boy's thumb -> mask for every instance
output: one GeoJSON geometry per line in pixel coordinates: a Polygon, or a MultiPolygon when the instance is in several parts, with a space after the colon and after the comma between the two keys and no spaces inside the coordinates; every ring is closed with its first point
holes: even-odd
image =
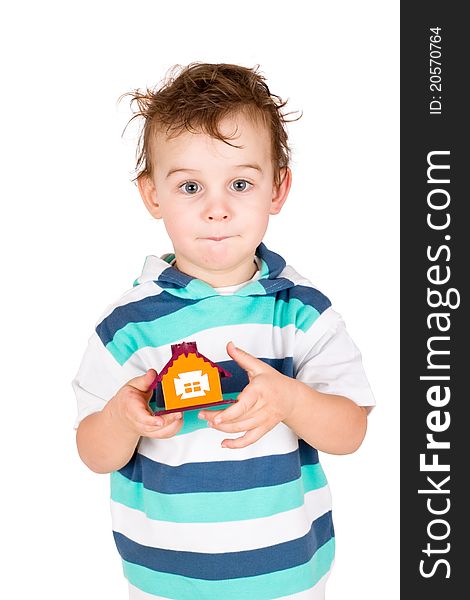
{"type": "Polygon", "coordinates": [[[262,361],[240,348],[236,347],[231,340],[227,345],[227,352],[235,361],[239,365],[246,371],[250,379],[260,373],[266,371],[267,365],[262,361]]]}
{"type": "Polygon", "coordinates": [[[158,375],[155,369],[149,369],[146,373],[140,376],[133,378],[127,383],[138,390],[143,392],[147,392],[156,388],[157,380],[158,375]]]}

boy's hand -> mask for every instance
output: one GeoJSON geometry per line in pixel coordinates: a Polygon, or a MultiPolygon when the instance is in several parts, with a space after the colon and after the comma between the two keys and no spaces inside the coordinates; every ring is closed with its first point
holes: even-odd
{"type": "Polygon", "coordinates": [[[146,374],[134,378],[125,384],[109,402],[107,407],[113,418],[117,418],[125,428],[140,436],[160,439],[172,437],[181,429],[183,421],[181,412],[167,414],[159,416],[153,416],[149,408],[148,403],[152,395],[154,382],[157,375],[155,369],[149,369],[146,374]]]}
{"type": "Polygon", "coordinates": [[[238,396],[238,402],[224,410],[214,411],[200,411],[199,417],[207,420],[210,427],[227,433],[246,432],[243,436],[233,439],[224,439],[221,447],[232,448],[242,448],[254,443],[278,424],[289,416],[292,409],[295,392],[295,380],[283,375],[270,366],[246,352],[234,346],[233,342],[229,342],[227,349],[228,354],[248,373],[249,383],[238,396]]]}

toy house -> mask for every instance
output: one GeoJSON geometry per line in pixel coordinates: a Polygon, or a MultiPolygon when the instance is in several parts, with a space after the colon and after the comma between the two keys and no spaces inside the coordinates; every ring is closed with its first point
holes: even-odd
{"type": "Polygon", "coordinates": [[[154,384],[154,388],[161,382],[164,403],[165,413],[173,412],[206,407],[220,404],[233,403],[234,399],[223,400],[220,377],[232,377],[230,373],[201,354],[197,349],[196,342],[183,342],[179,344],[171,345],[172,357],[160,372],[154,384]]]}

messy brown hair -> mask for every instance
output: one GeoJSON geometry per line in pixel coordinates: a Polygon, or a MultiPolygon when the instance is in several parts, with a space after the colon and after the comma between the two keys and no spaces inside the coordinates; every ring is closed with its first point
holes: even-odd
{"type": "Polygon", "coordinates": [[[152,176],[152,141],[158,131],[163,131],[170,137],[175,137],[185,130],[195,133],[201,131],[234,147],[238,147],[221,134],[219,127],[221,120],[230,115],[242,112],[254,121],[258,120],[270,130],[275,185],[279,185],[281,181],[280,170],[289,165],[291,153],[288,143],[286,122],[300,118],[301,114],[296,119],[286,119],[291,113],[284,114],[282,110],[288,103],[270,92],[263,75],[258,72],[259,66],[252,68],[231,64],[212,64],[196,62],[184,67],[179,65],[173,66],[160,84],[153,89],[137,90],[122,95],[119,100],[127,96],[131,97],[130,103],[134,114],[127,125],[137,118],[143,118],[143,124],[138,141],[136,156],[136,180],[143,175],[152,176]],[[134,111],[134,103],[138,107],[134,111]]]}

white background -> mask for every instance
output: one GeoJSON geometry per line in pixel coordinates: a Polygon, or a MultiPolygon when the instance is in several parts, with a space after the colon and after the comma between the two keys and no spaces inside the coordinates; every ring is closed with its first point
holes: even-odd
{"type": "Polygon", "coordinates": [[[141,0],[60,2],[44,1],[12,3],[1,16],[2,217],[1,221],[3,381],[2,400],[2,590],[12,585],[9,598],[126,600],[127,589],[111,533],[108,506],[108,477],[90,473],[77,457],[74,434],[75,402],[70,385],[96,320],[106,306],[131,285],[147,255],[171,251],[163,226],[147,214],[132,182],[135,134],[120,135],[131,113],[127,103],[115,104],[120,93],[157,84],[170,66],[195,61],[260,64],[272,92],[290,98],[289,107],[305,112],[301,120],[289,126],[295,182],[283,213],[273,218],[265,242],[324,290],[343,317],[360,350],[378,405],[369,418],[369,432],[361,448],[352,456],[322,456],[332,490],[338,553],[327,593],[328,600],[395,600],[398,596],[399,453],[398,344],[398,119],[398,2],[292,2],[241,0],[235,3],[200,1],[161,2],[141,0]]]}

